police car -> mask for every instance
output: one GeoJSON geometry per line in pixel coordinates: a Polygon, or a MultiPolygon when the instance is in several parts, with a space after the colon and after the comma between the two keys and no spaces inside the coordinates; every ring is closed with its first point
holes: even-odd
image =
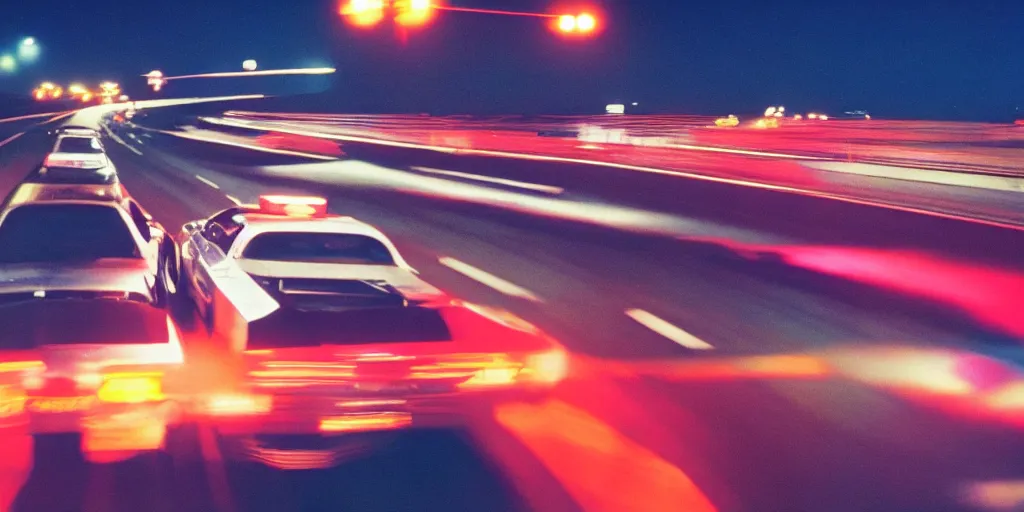
{"type": "Polygon", "coordinates": [[[565,349],[537,328],[506,312],[456,300],[421,280],[386,236],[371,226],[349,217],[328,215],[326,199],[309,197],[264,196],[259,205],[231,207],[204,220],[187,223],[182,232],[182,290],[190,290],[208,323],[229,322],[227,329],[215,324],[214,332],[245,339],[229,339],[228,364],[218,364],[213,381],[203,383],[192,412],[218,434],[224,456],[256,461],[279,469],[307,469],[333,466],[407,428],[461,426],[475,408],[500,397],[530,398],[544,395],[566,375],[565,349]],[[228,313],[210,308],[235,309],[244,322],[231,322],[228,313]]]}
{"type": "Polygon", "coordinates": [[[179,235],[182,258],[182,289],[190,294],[208,327],[213,328],[215,296],[217,291],[242,286],[237,279],[217,279],[230,274],[246,274],[279,306],[291,309],[316,309],[405,304],[444,297],[443,293],[420,279],[386,236],[374,227],[350,217],[327,214],[327,201],[321,198],[285,196],[261,196],[258,205],[243,205],[220,211],[209,218],[186,223],[179,235]]]}

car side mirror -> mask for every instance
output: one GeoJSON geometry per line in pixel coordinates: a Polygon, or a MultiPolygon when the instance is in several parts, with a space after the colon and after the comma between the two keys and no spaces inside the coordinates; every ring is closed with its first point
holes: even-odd
{"type": "Polygon", "coordinates": [[[193,221],[187,223],[182,226],[182,231],[186,233],[190,234],[195,231],[201,229],[205,223],[205,222],[201,220],[193,221]]]}

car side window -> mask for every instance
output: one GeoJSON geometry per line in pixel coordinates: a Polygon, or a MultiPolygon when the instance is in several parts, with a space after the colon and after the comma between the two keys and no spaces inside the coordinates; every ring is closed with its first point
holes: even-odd
{"type": "Polygon", "coordinates": [[[128,210],[133,222],[137,228],[144,237],[147,237],[149,233],[149,221],[145,214],[137,203],[133,201],[128,201],[128,210]]]}
{"type": "Polygon", "coordinates": [[[223,218],[216,216],[208,221],[204,227],[202,233],[203,237],[221,249],[226,255],[234,241],[238,236],[245,224],[237,221],[231,217],[223,218]]]}
{"type": "Polygon", "coordinates": [[[228,238],[227,231],[222,224],[212,219],[207,222],[202,231],[202,237],[209,241],[211,243],[219,247],[226,252],[225,248],[230,246],[224,241],[228,238]]]}

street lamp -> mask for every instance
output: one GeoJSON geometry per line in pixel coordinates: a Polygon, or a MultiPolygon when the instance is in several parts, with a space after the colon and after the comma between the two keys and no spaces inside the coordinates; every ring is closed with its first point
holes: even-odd
{"type": "Polygon", "coordinates": [[[257,68],[257,61],[252,59],[248,59],[243,62],[242,66],[245,71],[255,71],[257,68]]]}
{"type": "Polygon", "coordinates": [[[33,37],[27,37],[20,42],[17,49],[17,53],[20,60],[24,62],[30,62],[35,60],[39,56],[40,50],[39,46],[33,37]]]}
{"type": "Polygon", "coordinates": [[[154,70],[145,75],[147,79],[147,85],[151,85],[155,92],[159,92],[163,86],[166,82],[164,75],[160,70],[154,70]]]}

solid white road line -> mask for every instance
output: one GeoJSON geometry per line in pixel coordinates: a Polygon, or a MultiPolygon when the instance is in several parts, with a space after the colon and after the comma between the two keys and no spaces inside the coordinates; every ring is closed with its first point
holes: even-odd
{"type": "Polygon", "coordinates": [[[515,297],[521,298],[535,302],[544,302],[531,292],[510,282],[477,268],[453,258],[445,257],[439,258],[439,263],[467,277],[507,295],[515,297]]]}
{"type": "Polygon", "coordinates": [[[242,203],[239,199],[235,197],[230,195],[226,195],[227,199],[228,199],[237,205],[241,205],[242,203]]]}
{"type": "Polygon", "coordinates": [[[7,138],[2,141],[0,141],[0,147],[1,147],[13,141],[22,136],[26,132],[19,132],[7,138]]]}
{"type": "Polygon", "coordinates": [[[684,347],[696,350],[709,350],[715,347],[678,327],[648,312],[640,309],[630,309],[625,311],[625,314],[645,327],[671,340],[684,347]]]}
{"type": "Polygon", "coordinates": [[[1001,191],[1024,192],[1024,179],[1006,176],[988,175],[973,173],[936,170],[853,162],[817,162],[804,165],[818,170],[882,178],[985,189],[1001,191]]]}
{"type": "Polygon", "coordinates": [[[195,175],[195,178],[207,185],[215,189],[220,189],[220,186],[214,182],[210,180],[199,175],[195,175]]]}
{"type": "Polygon", "coordinates": [[[497,178],[466,173],[419,166],[409,167],[416,171],[427,173],[449,176],[484,182],[497,184],[556,195],[562,194],[565,190],[560,187],[536,184],[500,178],[497,178]]]}

